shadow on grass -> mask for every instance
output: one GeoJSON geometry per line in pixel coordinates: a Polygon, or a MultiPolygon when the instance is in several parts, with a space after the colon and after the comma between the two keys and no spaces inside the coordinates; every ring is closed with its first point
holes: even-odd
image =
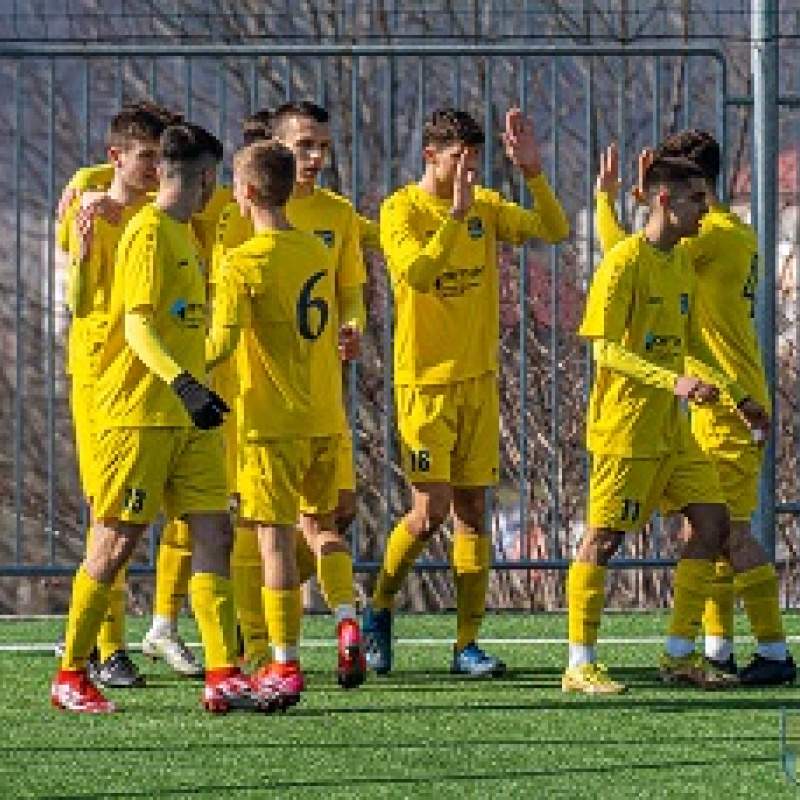
{"type": "MultiPolygon", "coordinates": [[[[235,792],[277,792],[290,790],[333,789],[348,787],[362,787],[362,791],[369,787],[407,786],[429,787],[433,783],[469,783],[502,781],[529,778],[539,778],[568,775],[596,775],[626,772],[681,770],[688,768],[719,767],[718,759],[690,760],[607,764],[595,766],[580,766],[522,770],[506,770],[495,772],[452,773],[394,777],[371,777],[349,776],[337,779],[276,781],[272,780],[267,783],[233,784],[220,784],[170,789],[158,788],[158,796],[214,794],[218,796],[227,796],[235,792]]],[[[153,797],[152,790],[139,792],[127,790],[123,792],[106,791],[101,794],[95,793],[44,795],[53,798],[102,798],[118,796],[135,797],[153,797]]],[[[764,756],[752,756],[732,760],[739,765],[773,763],[775,758],[764,756]]]]}

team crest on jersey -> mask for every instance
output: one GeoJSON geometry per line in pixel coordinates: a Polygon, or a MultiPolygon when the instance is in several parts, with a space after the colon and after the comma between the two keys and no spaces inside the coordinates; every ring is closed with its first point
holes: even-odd
{"type": "Polygon", "coordinates": [[[335,236],[334,231],[330,230],[316,230],[315,233],[328,248],[333,248],[335,241],[335,236]]]}
{"type": "Polygon", "coordinates": [[[175,317],[182,319],[185,319],[187,310],[187,302],[182,298],[175,301],[170,309],[170,314],[175,317]]]}
{"type": "Polygon", "coordinates": [[[688,293],[681,293],[680,298],[680,310],[682,315],[687,315],[689,312],[690,302],[688,293]]]}
{"type": "Polygon", "coordinates": [[[480,217],[470,217],[467,222],[467,228],[470,238],[475,239],[481,238],[484,234],[484,228],[480,217]]]}

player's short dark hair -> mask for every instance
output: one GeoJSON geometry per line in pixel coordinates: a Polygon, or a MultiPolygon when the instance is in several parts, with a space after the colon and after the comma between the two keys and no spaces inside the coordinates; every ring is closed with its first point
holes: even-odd
{"type": "Polygon", "coordinates": [[[433,111],[424,124],[422,136],[422,143],[423,147],[430,145],[441,146],[456,144],[471,146],[479,146],[484,144],[485,140],[484,131],[475,118],[465,111],[452,108],[443,108],[433,111]]]}
{"type": "Polygon", "coordinates": [[[151,142],[158,141],[166,128],[172,123],[162,108],[148,101],[137,101],[139,102],[123,106],[120,111],[113,116],[109,124],[106,135],[106,147],[124,148],[135,141],[144,141],[151,142]]]}
{"type": "Polygon", "coordinates": [[[221,161],[223,154],[223,146],[217,137],[201,126],[187,122],[167,127],[163,132],[160,139],[160,156],[162,160],[173,163],[188,162],[196,161],[205,156],[210,156],[217,162],[221,161]]]}
{"type": "Polygon", "coordinates": [[[295,159],[292,151],[276,140],[256,142],[238,151],[234,158],[234,172],[252,186],[254,195],[252,199],[255,205],[275,208],[284,206],[288,201],[293,191],[295,179],[295,159]]]}
{"type": "Polygon", "coordinates": [[[688,159],[698,165],[702,171],[705,178],[712,183],[716,182],[721,170],[721,152],[720,145],[712,135],[700,129],[687,129],[671,136],[664,140],[656,149],[656,154],[672,157],[680,157],[688,159]]]}
{"type": "Polygon", "coordinates": [[[244,119],[242,127],[244,145],[246,146],[258,141],[263,141],[272,137],[272,126],[274,114],[272,110],[268,109],[261,109],[251,114],[244,119]]]}
{"type": "Polygon", "coordinates": [[[645,172],[643,184],[644,191],[649,195],[654,189],[661,185],[686,182],[694,178],[703,178],[704,174],[698,165],[685,157],[672,157],[657,154],[645,172]]]}
{"type": "Polygon", "coordinates": [[[278,131],[285,121],[292,117],[298,117],[310,119],[316,123],[325,124],[330,121],[330,116],[327,110],[321,106],[311,101],[305,100],[294,102],[287,102],[277,107],[272,114],[271,131],[278,131]]]}

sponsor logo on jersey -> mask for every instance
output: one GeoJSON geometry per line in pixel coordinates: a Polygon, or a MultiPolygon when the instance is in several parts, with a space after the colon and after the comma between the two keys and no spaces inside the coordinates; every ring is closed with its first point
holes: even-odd
{"type": "Polygon", "coordinates": [[[334,231],[330,230],[315,230],[314,232],[320,239],[328,248],[333,248],[335,241],[335,235],[334,231]]]}
{"type": "Polygon", "coordinates": [[[484,236],[484,228],[480,217],[470,217],[467,222],[467,229],[471,239],[478,239],[484,236]]]}

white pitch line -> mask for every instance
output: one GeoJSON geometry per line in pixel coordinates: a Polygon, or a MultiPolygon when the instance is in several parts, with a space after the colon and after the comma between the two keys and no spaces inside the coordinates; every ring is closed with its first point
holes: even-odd
{"type": "MultiPolygon", "coordinates": [[[[563,638],[481,638],[481,644],[490,645],[520,645],[525,646],[548,645],[567,645],[567,640],[563,638]]],[[[598,645],[662,645],[665,637],[610,637],[599,639],[598,645]]],[[[54,650],[54,643],[8,643],[0,645],[0,652],[17,652],[21,653],[50,652],[54,650]]],[[[398,638],[394,643],[402,646],[435,647],[453,644],[453,640],[448,638],[398,638]]],[[[336,642],[331,639],[307,639],[301,641],[300,646],[308,648],[333,648],[336,642]]],[[[755,642],[752,636],[735,637],[735,642],[744,644],[755,642]]],[[[131,643],[127,646],[130,651],[141,651],[141,643],[131,643]]],[[[800,643],[800,636],[787,636],[787,643],[800,643]]],[[[203,644],[197,642],[187,643],[190,648],[201,649],[203,644]]]]}

